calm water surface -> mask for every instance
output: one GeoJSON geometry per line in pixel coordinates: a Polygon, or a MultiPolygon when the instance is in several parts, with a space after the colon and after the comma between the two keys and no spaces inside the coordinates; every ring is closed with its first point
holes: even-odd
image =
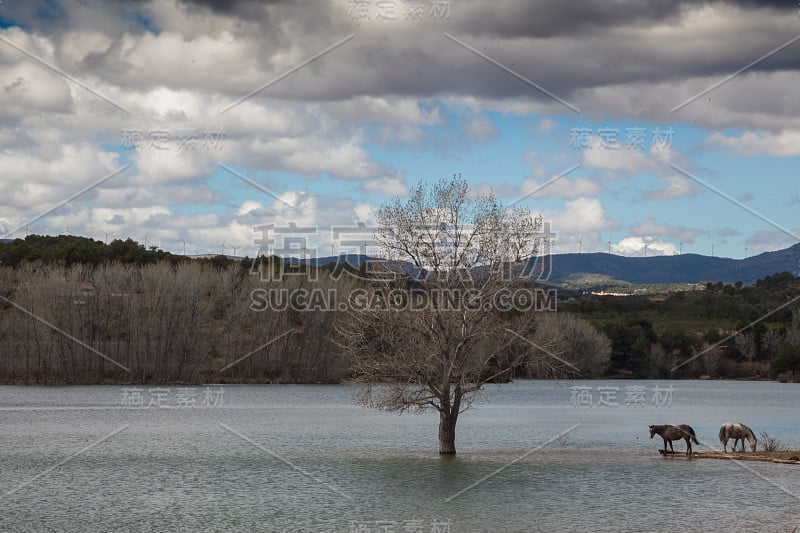
{"type": "Polygon", "coordinates": [[[800,524],[800,466],[660,457],[661,438],[649,439],[647,424],[690,423],[703,444],[694,450],[717,448],[716,432],[723,421],[744,421],[758,433],[764,429],[792,448],[800,448],[800,384],[676,381],[523,381],[489,388],[479,404],[458,421],[458,457],[443,459],[436,455],[438,418],[432,414],[399,416],[365,409],[353,403],[356,388],[345,386],[239,386],[211,387],[204,405],[205,387],[142,389],[143,404],[160,402],[165,408],[128,407],[136,399],[119,387],[0,387],[0,531],[396,531],[664,531],[679,529],[686,531],[790,531],[800,524]],[[593,406],[578,406],[578,386],[584,386],[582,399],[593,406]],[[185,406],[194,395],[195,407],[185,406]]]}

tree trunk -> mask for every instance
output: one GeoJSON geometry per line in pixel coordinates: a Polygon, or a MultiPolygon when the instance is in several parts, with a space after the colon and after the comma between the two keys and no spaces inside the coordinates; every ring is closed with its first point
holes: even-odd
{"type": "Polygon", "coordinates": [[[457,415],[448,414],[444,412],[440,412],[439,437],[439,454],[456,454],[455,443],[455,432],[457,417],[457,415]]]}

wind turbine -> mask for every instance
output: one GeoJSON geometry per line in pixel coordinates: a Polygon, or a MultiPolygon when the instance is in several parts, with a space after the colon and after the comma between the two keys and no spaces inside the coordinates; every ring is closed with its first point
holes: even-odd
{"type": "Polygon", "coordinates": [[[220,244],[221,251],[220,255],[225,255],[226,242],[225,239],[221,245],[220,244]]]}
{"type": "Polygon", "coordinates": [[[647,257],[648,243],[645,243],[644,246],[644,256],[647,257]]]}
{"type": "Polygon", "coordinates": [[[608,253],[611,254],[612,252],[612,242],[610,241],[608,241],[608,253]]]}
{"type": "Polygon", "coordinates": [[[143,238],[145,247],[145,251],[147,249],[148,237],[148,233],[146,232],[143,238]]]}
{"type": "Polygon", "coordinates": [[[183,255],[186,256],[186,247],[187,241],[183,240],[183,255]]]}
{"type": "Polygon", "coordinates": [[[583,253],[582,252],[582,242],[583,244],[582,238],[582,234],[579,241],[578,240],[579,248],[579,254],[583,253]]]}
{"type": "Polygon", "coordinates": [[[111,232],[103,231],[103,232],[105,235],[105,243],[107,246],[108,242],[108,236],[113,234],[111,232]]]}
{"type": "Polygon", "coordinates": [[[65,235],[70,236],[71,234],[70,229],[68,224],[63,231],[62,234],[65,235]]]}

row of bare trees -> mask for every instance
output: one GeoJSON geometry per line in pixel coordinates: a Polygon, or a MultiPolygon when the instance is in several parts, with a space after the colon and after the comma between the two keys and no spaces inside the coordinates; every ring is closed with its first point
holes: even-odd
{"type": "Polygon", "coordinates": [[[789,346],[800,345],[800,322],[795,321],[792,325],[784,330],[771,329],[766,331],[761,337],[760,342],[755,334],[751,332],[745,332],[738,335],[734,338],[736,349],[746,361],[750,362],[754,361],[759,353],[759,346],[762,359],[769,361],[785,348],[789,346]]]}
{"type": "MultiPolygon", "coordinates": [[[[325,273],[310,277],[296,274],[270,281],[234,265],[221,269],[205,263],[159,264],[142,266],[125,264],[59,266],[26,263],[16,268],[0,268],[0,383],[100,383],[235,382],[332,383],[346,378],[350,369],[336,341],[336,322],[353,318],[337,309],[303,309],[296,305],[253,309],[252,290],[275,289],[284,295],[303,289],[347,295],[359,283],[347,274],[336,280],[325,273]]],[[[608,339],[583,320],[561,313],[537,313],[536,320],[526,320],[534,345],[517,339],[526,350],[536,345],[580,368],[580,378],[601,375],[608,366],[608,339]]],[[[546,366],[556,360],[545,357],[545,367],[533,365],[514,368],[514,377],[551,377],[546,366]]],[[[417,356],[428,358],[428,352],[412,345],[406,355],[411,366],[417,356]]],[[[395,333],[403,332],[408,324],[390,324],[395,333]]],[[[392,314],[386,320],[408,320],[408,315],[392,314]]],[[[378,324],[364,325],[377,334],[378,324]]],[[[493,351],[477,343],[476,351],[493,351]]],[[[491,377],[495,370],[489,365],[485,377],[491,377]]],[[[411,315],[421,320],[425,312],[411,315]]]]}
{"type": "MultiPolygon", "coordinates": [[[[341,380],[346,369],[331,342],[334,312],[305,312],[301,309],[252,309],[251,293],[254,289],[268,287],[290,290],[312,283],[303,276],[288,276],[280,281],[267,281],[235,265],[222,269],[200,263],[160,264],[143,266],[112,264],[95,267],[84,266],[22,265],[16,269],[0,267],[0,381],[21,383],[186,382],[335,382],[341,380]]],[[[349,281],[321,277],[313,286],[325,288],[344,287],[349,281]]]]}
{"type": "MultiPolygon", "coordinates": [[[[719,346],[707,341],[695,351],[698,357],[693,358],[685,365],[691,375],[719,376],[726,377],[766,378],[769,374],[770,362],[785,349],[795,346],[800,346],[800,320],[796,319],[784,329],[769,329],[760,335],[751,331],[745,331],[735,335],[731,347],[719,346]],[[737,353],[741,358],[736,358],[737,353]]],[[[647,378],[669,378],[680,358],[679,351],[675,349],[668,351],[661,344],[655,343],[649,349],[647,378]]]]}
{"type": "MultiPolygon", "coordinates": [[[[357,284],[348,274],[337,280],[323,274],[310,279],[302,275],[289,275],[278,281],[265,281],[262,276],[249,274],[236,265],[223,269],[200,263],[140,265],[65,266],[25,264],[15,269],[0,267],[0,382],[19,383],[214,382],[340,382],[349,371],[341,349],[335,345],[335,323],[345,316],[340,310],[301,310],[296,305],[253,310],[252,290],[279,289],[284,296],[299,289],[348,294],[357,284]]],[[[579,367],[581,377],[602,375],[608,364],[608,339],[584,321],[565,314],[537,313],[537,319],[526,321],[535,343],[524,347],[538,346],[579,367]]],[[[514,377],[550,377],[546,368],[530,366],[515,369],[514,377]]],[[[404,331],[406,324],[390,326],[396,332],[404,331]]],[[[408,320],[408,316],[392,315],[386,319],[408,320]]],[[[406,355],[409,365],[415,361],[411,355],[406,355]]],[[[416,352],[428,358],[423,349],[416,352]]]]}

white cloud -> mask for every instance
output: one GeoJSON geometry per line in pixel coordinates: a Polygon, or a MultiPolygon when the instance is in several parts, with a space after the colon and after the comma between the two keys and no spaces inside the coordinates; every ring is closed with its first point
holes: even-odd
{"type": "MultiPolygon", "coordinates": [[[[45,146],[40,154],[29,150],[0,153],[0,166],[3,170],[0,180],[3,185],[4,193],[0,198],[0,207],[6,210],[28,218],[62,201],[84,188],[106,176],[110,170],[122,167],[116,164],[117,154],[104,151],[88,143],[64,144],[55,149],[45,146]]],[[[115,187],[120,181],[129,178],[124,172],[101,185],[101,187],[115,187]]],[[[96,190],[86,192],[82,199],[97,194],[96,190]]]]}
{"type": "Polygon", "coordinates": [[[602,204],[599,199],[583,197],[566,201],[562,210],[542,212],[544,219],[551,222],[551,230],[557,234],[556,241],[556,253],[578,251],[577,240],[583,240],[583,251],[598,250],[604,246],[600,237],[603,230],[617,229],[617,224],[608,218],[602,204]]]}
{"type": "Polygon", "coordinates": [[[791,157],[800,155],[800,130],[789,130],[785,129],[775,133],[760,131],[753,132],[751,131],[745,132],[738,136],[726,136],[719,132],[712,133],[706,140],[706,145],[714,147],[727,147],[735,154],[739,156],[768,155],[784,157],[791,157]]]}
{"type": "MultiPolygon", "coordinates": [[[[749,248],[749,255],[757,255],[764,252],[775,251],[787,248],[798,243],[797,239],[786,233],[779,231],[759,231],[750,235],[745,242],[749,248]]],[[[800,235],[800,228],[793,228],[792,231],[795,235],[800,235]]],[[[800,268],[798,268],[798,272],[794,272],[795,275],[800,275],[800,268]]]]}
{"type": "Polygon", "coordinates": [[[316,135],[305,138],[257,139],[244,143],[243,150],[247,150],[253,163],[270,168],[303,175],[309,178],[316,178],[326,173],[343,180],[356,180],[373,179],[386,173],[380,164],[372,161],[365,149],[356,138],[337,141],[316,135]]]}
{"type": "Polygon", "coordinates": [[[612,245],[612,252],[623,255],[644,255],[645,247],[647,245],[647,256],[662,255],[677,255],[679,252],[675,245],[669,242],[657,240],[651,237],[626,237],[617,243],[612,245]]]}
{"type": "Polygon", "coordinates": [[[404,181],[404,180],[396,178],[387,178],[389,177],[364,181],[361,185],[362,190],[371,193],[377,193],[386,197],[399,196],[403,196],[407,195],[409,190],[404,181]]]}
{"type": "Polygon", "coordinates": [[[645,192],[644,197],[649,200],[667,200],[685,197],[697,196],[697,190],[693,183],[683,176],[671,175],[664,178],[659,181],[666,182],[666,185],[659,189],[655,189],[645,192]]]}
{"type": "Polygon", "coordinates": [[[237,215],[245,215],[254,211],[261,210],[265,209],[261,203],[253,201],[245,201],[240,207],[237,212],[237,215]]]}
{"type": "MultiPolygon", "coordinates": [[[[65,80],[57,74],[41,67],[4,42],[0,46],[0,117],[22,117],[30,113],[55,112],[66,112],[73,104],[72,90],[65,80]]],[[[47,38],[28,34],[17,28],[0,29],[0,36],[48,63],[57,63],[52,42],[47,38]]]]}
{"type": "Polygon", "coordinates": [[[625,178],[641,172],[652,170],[653,163],[646,154],[638,150],[623,147],[615,148],[602,147],[600,138],[593,136],[590,144],[582,153],[583,158],[582,167],[598,169],[604,171],[606,176],[611,179],[616,178],[625,178]]]}
{"type": "Polygon", "coordinates": [[[163,149],[145,148],[139,152],[133,152],[128,156],[136,165],[138,172],[127,181],[138,185],[146,186],[182,183],[188,185],[205,182],[219,163],[226,160],[224,156],[225,149],[220,151],[204,149],[188,150],[178,150],[170,145],[163,149]]]}
{"type": "Polygon", "coordinates": [[[429,110],[424,109],[421,101],[416,98],[405,97],[401,98],[394,97],[359,96],[350,99],[323,104],[323,107],[329,111],[335,117],[358,123],[367,123],[371,122],[395,125],[415,125],[430,126],[441,125],[445,122],[437,106],[429,110]]]}
{"type": "Polygon", "coordinates": [[[598,231],[610,226],[610,222],[606,219],[606,215],[602,204],[599,199],[582,197],[572,200],[566,202],[563,210],[551,214],[550,218],[553,222],[553,226],[556,231],[573,233],[598,231]]]}
{"type": "Polygon", "coordinates": [[[375,223],[376,208],[374,206],[367,204],[359,204],[353,208],[353,213],[354,211],[356,221],[360,221],[370,225],[375,223]]]}
{"type": "Polygon", "coordinates": [[[698,236],[704,233],[702,230],[687,228],[683,226],[674,226],[667,224],[658,223],[652,218],[648,218],[645,222],[631,227],[631,234],[638,237],[648,237],[657,236],[666,237],[686,243],[693,243],[698,236]]]}
{"type": "Polygon", "coordinates": [[[487,117],[481,115],[481,116],[472,117],[464,121],[463,126],[464,131],[468,139],[476,140],[485,142],[496,138],[500,135],[497,129],[487,117]]]}

